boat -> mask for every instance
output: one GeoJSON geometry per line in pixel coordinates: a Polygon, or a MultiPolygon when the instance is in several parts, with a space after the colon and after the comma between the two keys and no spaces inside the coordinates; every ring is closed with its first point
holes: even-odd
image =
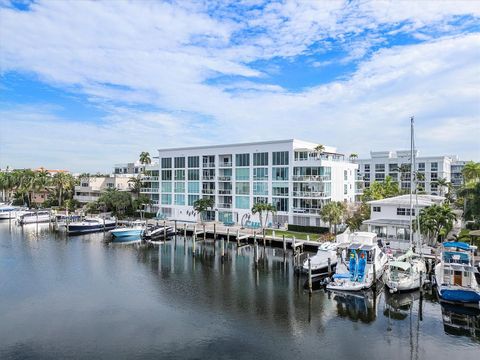
{"type": "MultiPolygon", "coordinates": [[[[391,260],[388,264],[385,274],[385,283],[392,293],[399,291],[412,291],[420,288],[425,281],[426,277],[426,265],[421,250],[422,248],[420,232],[417,232],[418,245],[421,255],[416,255],[413,250],[413,213],[418,214],[418,198],[416,189],[417,179],[414,180],[415,159],[414,142],[414,120],[412,116],[411,121],[411,148],[410,177],[410,217],[409,221],[410,227],[410,245],[409,249],[405,254],[391,260]],[[415,186],[415,193],[416,207],[413,206],[413,194],[415,186]]],[[[419,227],[419,218],[417,215],[417,230],[419,227]]]]}
{"type": "Polygon", "coordinates": [[[114,242],[131,241],[136,239],[140,240],[145,230],[145,221],[135,221],[129,226],[125,227],[121,227],[108,231],[112,234],[114,242]]]}
{"type": "MultiPolygon", "coordinates": [[[[310,262],[311,270],[312,274],[327,274],[330,272],[334,271],[337,263],[337,255],[336,251],[338,244],[331,242],[326,242],[321,244],[318,248],[316,255],[310,258],[310,262]]],[[[308,259],[306,259],[303,264],[302,270],[308,274],[309,268],[308,259]]]]}
{"type": "Polygon", "coordinates": [[[467,243],[461,242],[447,242],[443,244],[440,262],[435,266],[434,277],[439,297],[441,301],[466,304],[471,303],[480,305],[480,275],[478,270],[473,264],[473,257],[472,248],[467,243]]]}
{"type": "Polygon", "coordinates": [[[175,234],[175,229],[171,226],[149,225],[144,233],[144,238],[148,240],[155,241],[165,239],[175,234]]]}
{"type": "Polygon", "coordinates": [[[26,212],[27,210],[26,208],[8,205],[4,205],[0,206],[0,220],[9,220],[7,219],[15,220],[17,216],[22,214],[26,212]]]}
{"type": "Polygon", "coordinates": [[[33,223],[37,223],[50,222],[51,218],[51,214],[49,210],[41,210],[39,211],[27,211],[19,212],[16,217],[16,220],[17,224],[21,225],[33,223]]]}
{"type": "Polygon", "coordinates": [[[97,217],[90,217],[83,219],[85,220],[70,223],[67,228],[67,235],[77,235],[81,234],[97,232],[106,231],[116,228],[116,219],[108,219],[97,217]]]}
{"type": "Polygon", "coordinates": [[[356,232],[349,234],[350,242],[339,244],[337,248],[337,253],[341,251],[340,258],[337,264],[336,271],[332,278],[332,281],[327,284],[327,290],[350,291],[358,291],[370,288],[374,283],[382,277],[388,260],[386,255],[378,245],[377,234],[368,232],[356,232]]]}
{"type": "Polygon", "coordinates": [[[385,285],[389,288],[391,293],[397,292],[410,291],[418,289],[425,283],[427,271],[425,261],[416,254],[415,255],[411,249],[407,253],[393,260],[388,262],[386,271],[385,272],[385,285]]]}

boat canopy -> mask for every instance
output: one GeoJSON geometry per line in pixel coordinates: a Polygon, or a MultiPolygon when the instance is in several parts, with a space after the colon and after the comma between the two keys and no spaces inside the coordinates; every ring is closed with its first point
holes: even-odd
{"type": "Polygon", "coordinates": [[[466,243],[462,242],[447,242],[442,245],[446,248],[458,248],[464,250],[470,250],[470,245],[466,243]]]}
{"type": "Polygon", "coordinates": [[[459,252],[452,252],[448,251],[450,252],[444,252],[443,254],[443,258],[445,262],[450,263],[464,263],[468,264],[469,262],[469,257],[467,253],[459,252]]]}
{"type": "Polygon", "coordinates": [[[409,262],[401,261],[393,261],[389,263],[390,268],[391,267],[395,267],[400,269],[406,271],[411,267],[411,264],[409,262]]]}
{"type": "Polygon", "coordinates": [[[444,264],[444,269],[448,269],[450,270],[467,272],[476,273],[479,271],[473,266],[465,264],[449,263],[448,264],[444,264]]]}

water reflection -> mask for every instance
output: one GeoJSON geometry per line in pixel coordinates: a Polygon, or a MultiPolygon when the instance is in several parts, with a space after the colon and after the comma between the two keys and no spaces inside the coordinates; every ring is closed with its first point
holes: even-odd
{"type": "Polygon", "coordinates": [[[445,333],[452,335],[469,337],[477,341],[480,341],[480,310],[475,308],[470,308],[441,303],[441,306],[444,329],[445,333]]]}
{"type": "Polygon", "coordinates": [[[337,310],[338,316],[347,318],[353,321],[360,321],[364,323],[370,323],[376,320],[377,314],[377,305],[383,289],[382,285],[375,288],[360,292],[333,292],[333,299],[337,304],[336,308],[337,310]]]}

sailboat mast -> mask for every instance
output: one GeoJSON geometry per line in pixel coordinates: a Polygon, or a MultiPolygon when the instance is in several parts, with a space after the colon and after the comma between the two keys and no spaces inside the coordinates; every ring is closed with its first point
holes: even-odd
{"type": "Polygon", "coordinates": [[[412,199],[413,191],[413,185],[414,163],[414,145],[413,141],[414,133],[414,118],[413,116],[410,118],[411,122],[411,143],[410,150],[411,154],[410,159],[410,199],[409,197],[410,209],[409,219],[410,227],[410,232],[409,236],[410,242],[410,248],[412,248],[413,242],[413,226],[412,221],[413,203],[412,199]]]}

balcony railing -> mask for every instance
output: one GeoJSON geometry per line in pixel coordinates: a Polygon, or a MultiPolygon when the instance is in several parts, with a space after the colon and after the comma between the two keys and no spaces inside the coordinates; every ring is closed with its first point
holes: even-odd
{"type": "Polygon", "coordinates": [[[215,163],[203,163],[203,167],[206,168],[213,168],[215,167],[215,163]]]}
{"type": "Polygon", "coordinates": [[[266,181],[268,180],[268,176],[253,176],[253,180],[259,181],[263,180],[266,181]]]}
{"type": "Polygon", "coordinates": [[[202,189],[202,194],[214,194],[215,192],[215,190],[213,189],[202,189]]]}
{"type": "Polygon", "coordinates": [[[144,176],[140,179],[143,181],[159,181],[159,176],[144,176]]]}
{"type": "Polygon", "coordinates": [[[219,165],[219,167],[230,167],[228,168],[232,167],[232,162],[220,162],[219,165]]]}
{"type": "Polygon", "coordinates": [[[294,213],[301,214],[315,214],[319,215],[321,211],[321,209],[313,208],[292,208],[292,212],[294,213]]]}
{"type": "Polygon", "coordinates": [[[219,202],[218,207],[221,208],[227,209],[232,208],[232,204],[228,203],[220,203],[219,202]]]}
{"type": "Polygon", "coordinates": [[[202,180],[215,180],[215,176],[213,175],[207,175],[205,176],[206,175],[202,176],[202,180]]]}
{"type": "Polygon", "coordinates": [[[232,189],[219,189],[218,193],[224,195],[228,195],[232,194],[232,189]]]}
{"type": "Polygon", "coordinates": [[[159,192],[159,188],[141,188],[140,191],[142,193],[157,193],[159,192]]]}
{"type": "Polygon", "coordinates": [[[314,197],[327,198],[331,196],[331,195],[325,192],[306,191],[293,191],[293,196],[296,197],[314,197]]]}
{"type": "Polygon", "coordinates": [[[232,179],[232,177],[230,176],[219,176],[218,179],[220,181],[231,181],[232,179]]]}
{"type": "Polygon", "coordinates": [[[331,176],[327,175],[293,175],[292,180],[295,181],[329,181],[331,180],[331,176]]]}

